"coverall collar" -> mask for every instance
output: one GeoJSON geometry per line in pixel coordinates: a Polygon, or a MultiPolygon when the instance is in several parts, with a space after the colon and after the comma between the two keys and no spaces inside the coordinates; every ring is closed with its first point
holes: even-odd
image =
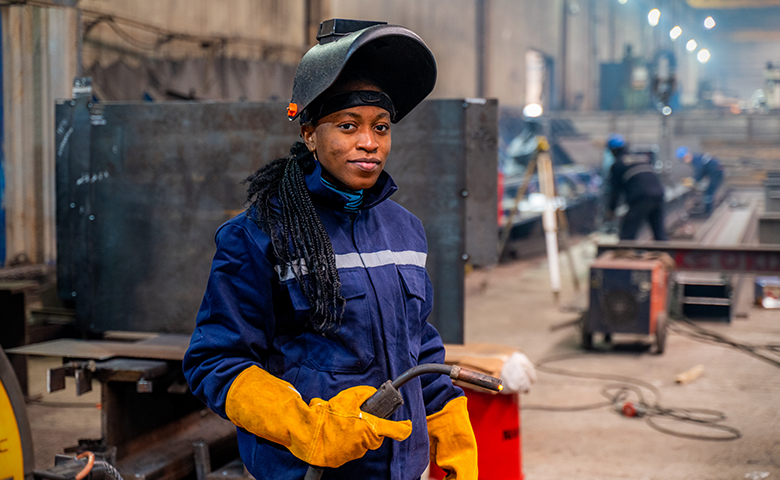
{"type": "MultiPolygon", "coordinates": [[[[321,181],[322,169],[321,165],[318,161],[314,160],[315,167],[312,172],[306,174],[305,179],[307,187],[312,196],[312,200],[317,204],[336,209],[343,209],[349,200],[347,196],[325,186],[321,181]]],[[[384,201],[397,191],[397,186],[387,172],[382,171],[376,183],[369,189],[365,189],[363,203],[359,210],[366,210],[384,201]]]]}

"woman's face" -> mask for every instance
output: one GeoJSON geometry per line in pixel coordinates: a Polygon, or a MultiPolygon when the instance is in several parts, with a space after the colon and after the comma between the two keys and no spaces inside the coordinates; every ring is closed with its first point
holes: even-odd
{"type": "MultiPolygon", "coordinates": [[[[301,130],[304,141],[310,151],[314,151],[323,169],[323,177],[337,185],[352,190],[369,189],[376,183],[391,149],[390,116],[388,111],[382,108],[373,106],[358,106],[335,112],[322,118],[314,125],[302,125],[301,130]]],[[[364,84],[352,90],[379,90],[372,85],[364,84]]]]}

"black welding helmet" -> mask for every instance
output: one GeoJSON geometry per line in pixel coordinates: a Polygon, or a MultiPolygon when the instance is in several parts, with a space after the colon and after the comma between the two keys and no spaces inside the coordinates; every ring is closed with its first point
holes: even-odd
{"type": "Polygon", "coordinates": [[[306,53],[297,67],[291,100],[288,109],[288,117],[291,121],[300,116],[303,124],[318,115],[311,110],[321,104],[324,99],[320,98],[339,78],[343,73],[356,68],[368,75],[392,101],[391,121],[395,124],[415,107],[433,90],[436,79],[436,65],[433,55],[419,36],[406,28],[385,23],[337,19],[330,19],[321,24],[317,38],[319,42],[306,53]]]}

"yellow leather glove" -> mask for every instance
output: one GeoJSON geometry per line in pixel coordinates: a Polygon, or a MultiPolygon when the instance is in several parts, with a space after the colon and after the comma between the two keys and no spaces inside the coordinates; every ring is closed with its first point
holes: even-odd
{"type": "Polygon", "coordinates": [[[380,447],[385,436],[400,441],[404,440],[412,433],[411,420],[399,422],[382,419],[360,411],[359,406],[377,390],[369,386],[358,386],[344,390],[328,401],[315,398],[307,405],[291,384],[253,365],[239,374],[229,389],[226,401],[226,414],[233,423],[262,438],[285,446],[298,458],[312,465],[323,467],[336,468],[352,460],[362,457],[369,449],[374,450],[380,447]]]}
{"type": "Polygon", "coordinates": [[[427,417],[428,431],[430,443],[430,460],[447,473],[445,480],[478,480],[477,449],[476,439],[469,418],[467,407],[467,400],[465,396],[455,398],[446,404],[442,410],[427,417]]]}
{"type": "Polygon", "coordinates": [[[694,180],[690,177],[685,177],[682,181],[683,186],[689,188],[693,187],[694,183],[694,180]]]}

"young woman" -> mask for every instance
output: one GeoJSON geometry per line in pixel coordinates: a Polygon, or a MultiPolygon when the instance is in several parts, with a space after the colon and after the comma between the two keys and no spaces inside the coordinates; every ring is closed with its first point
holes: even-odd
{"type": "Polygon", "coordinates": [[[293,145],[289,155],[266,165],[248,179],[248,210],[219,227],[216,236],[217,250],[189,350],[184,359],[185,374],[193,392],[213,410],[237,425],[241,456],[250,473],[257,479],[302,479],[309,465],[326,467],[323,478],[418,479],[431,459],[457,479],[477,479],[476,446],[462,391],[446,376],[428,375],[414,379],[401,388],[405,404],[387,421],[360,411],[359,407],[383,383],[420,363],[443,363],[444,349],[439,334],[427,321],[433,302],[432,286],[425,269],[427,246],[422,225],[416,217],[388,198],[398,189],[383,169],[391,148],[391,127],[433,90],[436,73],[434,58],[416,34],[395,25],[326,22],[320,28],[329,31],[303,58],[297,72],[288,117],[301,119],[301,141],[293,145]]]}

